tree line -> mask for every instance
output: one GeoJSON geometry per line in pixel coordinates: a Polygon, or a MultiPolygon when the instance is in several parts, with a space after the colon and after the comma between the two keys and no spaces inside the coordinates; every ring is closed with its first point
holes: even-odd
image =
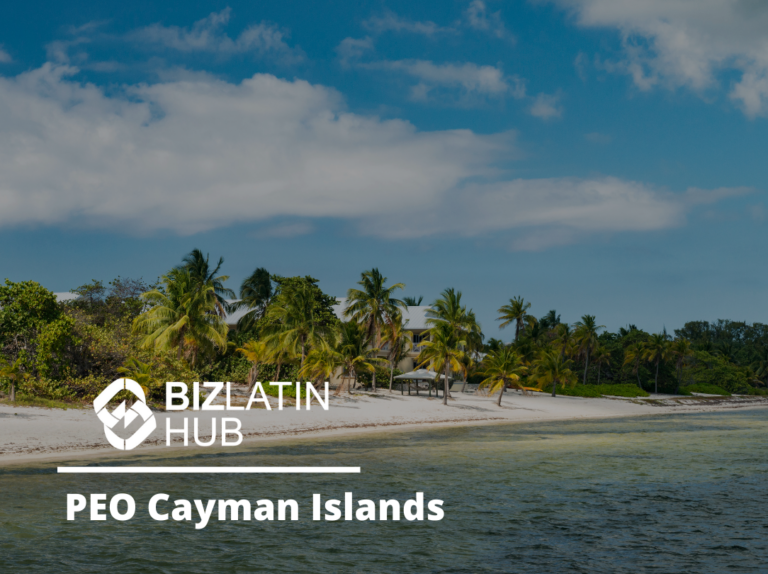
{"type": "MultiPolygon", "coordinates": [[[[259,268],[243,281],[237,294],[225,285],[230,277],[222,274],[223,258],[214,263],[197,248],[153,284],[119,277],[106,285],[97,280],[72,290],[76,298],[58,303],[54,294],[32,281],[0,284],[0,383],[9,396],[64,401],[91,400],[111,381],[123,375],[140,382],[150,399],[163,400],[164,381],[226,380],[254,385],[257,380],[309,380],[319,382],[338,376],[337,393],[362,388],[392,390],[400,363],[415,348],[404,311],[409,306],[421,304],[424,298],[398,296],[406,285],[389,282],[376,267],[363,272],[356,286],[349,290],[341,319],[335,313],[336,298],[323,292],[317,279],[307,276],[283,277],[259,268]],[[232,330],[226,320],[233,312],[241,316],[232,330]]],[[[485,338],[473,310],[463,303],[461,292],[449,287],[428,305],[426,338],[420,342],[415,364],[435,372],[434,387],[441,386],[444,404],[450,397],[450,380],[479,385],[501,403],[504,388],[591,395],[660,392],[683,394],[701,392],[763,394],[768,374],[768,326],[727,321],[687,323],[672,336],[665,332],[649,334],[632,325],[611,334],[590,314],[573,324],[564,323],[554,310],[537,319],[530,312],[531,304],[517,295],[497,310],[501,329],[512,328],[512,342],[485,338]]]]}

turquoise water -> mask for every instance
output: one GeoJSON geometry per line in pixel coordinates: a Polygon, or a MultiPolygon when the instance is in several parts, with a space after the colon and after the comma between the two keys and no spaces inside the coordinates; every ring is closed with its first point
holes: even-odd
{"type": "Polygon", "coordinates": [[[729,413],[647,417],[619,420],[492,426],[444,430],[362,435],[354,438],[302,440],[200,455],[169,458],[147,455],[98,460],[100,464],[213,465],[361,465],[361,475],[262,476],[234,475],[155,476],[117,475],[57,475],[54,464],[0,468],[0,572],[240,573],[249,572],[365,572],[676,573],[768,572],[768,410],[729,413]],[[147,516],[146,501],[160,491],[177,498],[297,499],[302,509],[299,522],[213,521],[201,531],[188,522],[156,522],[147,516]],[[418,491],[444,500],[445,518],[439,522],[313,522],[310,510],[312,492],[339,499],[349,490],[358,498],[406,500],[418,491]],[[137,515],[128,522],[91,522],[84,517],[72,522],[65,521],[66,493],[130,493],[137,501],[137,515]]]}

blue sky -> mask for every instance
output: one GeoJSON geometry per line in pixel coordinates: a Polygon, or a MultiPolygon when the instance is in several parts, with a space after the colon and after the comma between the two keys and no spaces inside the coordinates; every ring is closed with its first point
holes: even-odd
{"type": "Polygon", "coordinates": [[[768,322],[765,206],[768,97],[768,6],[752,0],[545,0],[509,2],[472,0],[457,2],[208,2],[166,3],[26,2],[7,7],[0,28],[0,249],[3,275],[13,280],[35,279],[54,291],[66,291],[93,278],[107,280],[117,275],[155,279],[194,247],[223,257],[233,287],[259,265],[283,275],[314,274],[327,292],[342,296],[364,270],[377,265],[392,281],[407,283],[406,293],[432,299],[446,286],[462,290],[490,336],[498,336],[494,311],[515,294],[530,300],[537,316],[554,307],[569,322],[588,312],[612,330],[631,322],[651,331],[680,327],[686,320],[724,318],[768,322]]]}

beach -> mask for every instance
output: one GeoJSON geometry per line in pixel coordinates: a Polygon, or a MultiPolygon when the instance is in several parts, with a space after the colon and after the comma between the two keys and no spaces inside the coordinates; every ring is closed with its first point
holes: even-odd
{"type": "MultiPolygon", "coordinates": [[[[377,394],[359,393],[331,397],[328,411],[314,403],[309,411],[287,406],[282,410],[253,409],[246,411],[211,411],[155,412],[158,428],[133,452],[140,453],[166,449],[166,419],[171,418],[171,429],[182,428],[184,417],[199,417],[199,439],[206,442],[211,436],[211,418],[232,417],[241,419],[244,442],[272,441],[292,437],[329,437],[369,432],[394,431],[493,424],[598,419],[649,415],[711,412],[736,409],[768,408],[768,397],[679,397],[661,396],[644,399],[554,397],[541,393],[522,394],[518,391],[507,391],[498,407],[495,398],[482,395],[454,392],[447,406],[442,404],[442,398],[428,397],[425,393],[408,395],[380,390],[377,394]]],[[[91,408],[53,409],[4,405],[0,406],[0,465],[40,460],[114,455],[116,451],[106,440],[103,426],[91,408]]],[[[219,436],[211,447],[194,446],[191,427],[188,449],[203,452],[222,448],[219,436]]],[[[173,435],[172,447],[181,447],[183,443],[180,435],[173,435]]]]}

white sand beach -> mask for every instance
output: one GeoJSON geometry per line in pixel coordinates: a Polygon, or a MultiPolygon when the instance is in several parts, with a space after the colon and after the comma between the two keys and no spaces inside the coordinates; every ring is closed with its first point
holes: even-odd
{"type": "MultiPolygon", "coordinates": [[[[559,396],[555,398],[539,393],[524,395],[516,391],[505,392],[501,406],[487,396],[454,392],[446,407],[440,399],[379,390],[378,394],[359,393],[349,396],[332,397],[328,412],[315,405],[309,411],[286,407],[283,411],[259,409],[236,412],[156,412],[157,428],[133,453],[166,448],[166,418],[171,417],[171,428],[181,428],[184,416],[200,417],[200,439],[211,437],[211,417],[236,416],[242,420],[242,431],[246,441],[264,441],[296,436],[315,437],[375,431],[502,423],[512,423],[652,415],[669,413],[708,412],[725,409],[768,408],[768,397],[654,397],[650,399],[586,398],[559,396]]],[[[0,404],[0,464],[83,456],[114,455],[117,451],[107,443],[102,424],[90,408],[61,410],[32,407],[18,407],[0,404]]],[[[181,438],[176,435],[173,446],[182,446],[181,438]]]]}

